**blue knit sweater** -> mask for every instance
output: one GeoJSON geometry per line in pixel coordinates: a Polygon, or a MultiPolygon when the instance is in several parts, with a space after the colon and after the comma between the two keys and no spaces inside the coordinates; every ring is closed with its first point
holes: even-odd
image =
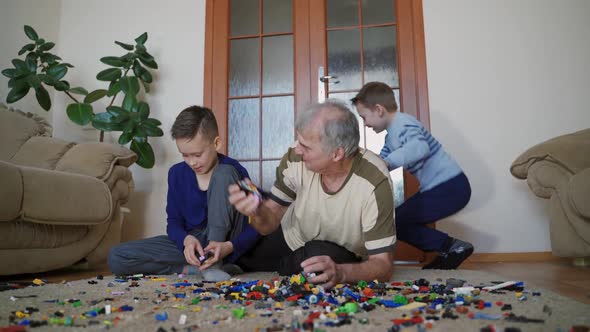
{"type": "Polygon", "coordinates": [[[418,178],[420,185],[420,191],[423,192],[429,190],[442,183],[454,177],[462,172],[461,168],[453,158],[444,150],[442,146],[423,126],[415,117],[404,113],[397,112],[387,129],[387,134],[385,138],[385,144],[380,154],[388,165],[389,171],[402,166],[418,178]]]}
{"type": "MultiPolygon", "coordinates": [[[[169,171],[168,175],[167,216],[167,232],[168,236],[176,245],[181,252],[184,251],[184,239],[191,230],[207,227],[207,191],[203,191],[199,189],[198,183],[194,172],[185,162],[181,162],[172,166],[169,171]]],[[[233,248],[233,253],[226,258],[226,262],[233,263],[243,254],[248,250],[251,249],[259,238],[259,234],[247,223],[247,219],[244,217],[245,222],[242,233],[232,240],[233,248]]],[[[228,164],[234,166],[242,178],[249,177],[246,169],[235,160],[224,155],[218,154],[219,164],[228,164]]]]}

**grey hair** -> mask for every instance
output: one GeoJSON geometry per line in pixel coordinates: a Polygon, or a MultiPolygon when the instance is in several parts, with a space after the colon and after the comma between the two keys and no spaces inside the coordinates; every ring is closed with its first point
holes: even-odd
{"type": "Polygon", "coordinates": [[[329,109],[338,115],[332,117],[328,116],[324,122],[320,131],[320,140],[322,148],[325,152],[330,153],[340,147],[344,148],[345,158],[351,158],[358,150],[360,138],[358,121],[356,117],[349,108],[343,101],[336,99],[328,99],[321,103],[313,104],[301,112],[298,113],[295,125],[296,130],[300,131],[307,128],[313,120],[320,114],[322,110],[329,109]]]}

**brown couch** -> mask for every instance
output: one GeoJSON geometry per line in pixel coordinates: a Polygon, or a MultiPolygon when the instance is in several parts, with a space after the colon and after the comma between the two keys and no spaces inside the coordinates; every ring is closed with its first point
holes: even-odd
{"type": "MultiPolygon", "coordinates": [[[[510,171],[517,178],[526,180],[533,193],[540,197],[549,199],[550,209],[550,235],[553,255],[564,257],[590,257],[590,128],[573,133],[557,137],[534,146],[523,153],[513,162],[510,171]]],[[[583,262],[588,262],[587,258],[583,262]]]]}
{"type": "Polygon", "coordinates": [[[0,103],[0,275],[42,272],[66,267],[81,261],[87,261],[91,266],[105,261],[110,247],[120,242],[121,222],[120,206],[127,201],[133,189],[132,175],[128,168],[138,159],[135,154],[122,146],[104,143],[73,143],[51,137],[51,128],[47,122],[32,114],[9,109],[0,103]]]}

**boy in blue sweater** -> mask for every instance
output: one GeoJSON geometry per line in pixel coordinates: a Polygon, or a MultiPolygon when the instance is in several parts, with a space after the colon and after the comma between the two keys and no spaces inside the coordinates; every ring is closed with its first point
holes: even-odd
{"type": "Polygon", "coordinates": [[[171,167],[168,174],[167,217],[167,234],[146,239],[124,243],[111,249],[108,260],[109,266],[112,272],[120,275],[141,273],[146,274],[165,274],[180,273],[202,275],[206,281],[228,280],[231,276],[223,270],[236,266],[237,260],[257,242],[259,235],[248,223],[247,218],[238,212],[228,201],[228,186],[248,176],[246,169],[235,160],[217,152],[221,144],[215,117],[212,111],[204,107],[192,106],[182,111],[177,117],[171,129],[171,134],[184,161],[171,167]]]}
{"type": "Polygon", "coordinates": [[[446,153],[442,146],[422,125],[417,119],[410,115],[399,112],[392,89],[386,84],[379,82],[371,82],[364,85],[357,95],[351,101],[355,106],[360,117],[364,120],[364,124],[379,133],[386,129],[385,143],[380,153],[390,171],[402,166],[415,176],[420,181],[420,192],[413,196],[396,208],[396,228],[398,238],[424,251],[435,251],[439,253],[433,261],[426,265],[424,269],[455,269],[468,257],[473,253],[473,244],[449,236],[445,233],[426,226],[429,224],[449,216],[464,208],[470,199],[471,191],[469,181],[455,160],[446,153]]]}

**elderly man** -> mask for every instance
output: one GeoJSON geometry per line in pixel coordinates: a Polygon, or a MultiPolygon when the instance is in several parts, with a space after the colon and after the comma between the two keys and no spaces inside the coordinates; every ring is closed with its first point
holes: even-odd
{"type": "Polygon", "coordinates": [[[393,272],[392,255],[396,238],[395,234],[393,188],[386,165],[378,156],[370,151],[359,148],[359,126],[356,118],[344,103],[334,100],[329,100],[324,103],[314,105],[299,114],[296,123],[296,145],[285,154],[277,168],[277,178],[270,192],[262,199],[235,185],[229,187],[229,201],[240,212],[249,216],[253,227],[265,236],[255,248],[239,262],[245,270],[278,271],[282,276],[302,272],[309,273],[309,282],[331,288],[338,283],[377,279],[383,281],[389,280],[393,272]]]}

